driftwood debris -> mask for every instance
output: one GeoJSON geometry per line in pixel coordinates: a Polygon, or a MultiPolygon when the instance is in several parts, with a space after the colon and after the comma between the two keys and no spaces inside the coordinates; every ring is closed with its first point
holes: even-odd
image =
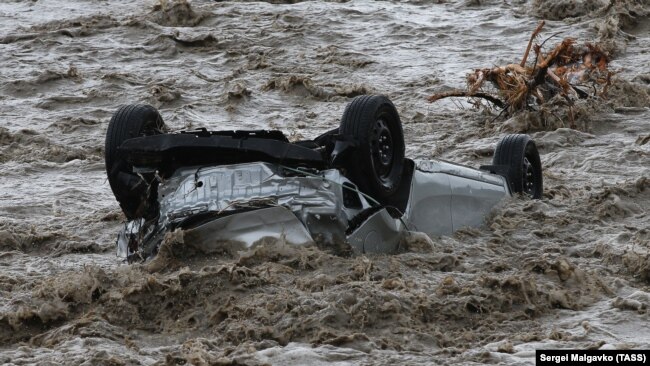
{"type": "Polygon", "coordinates": [[[587,43],[579,47],[573,38],[566,38],[548,52],[541,51],[545,41],[540,44],[534,43],[545,24],[542,20],[532,34],[521,62],[490,68],[477,69],[467,75],[467,89],[442,92],[431,95],[428,99],[431,102],[450,97],[463,97],[484,99],[509,113],[531,108],[535,104],[540,105],[559,94],[568,100],[570,106],[573,100],[593,96],[602,96],[606,93],[613,73],[608,70],[609,57],[598,45],[587,43]],[[532,49],[536,57],[533,62],[527,62],[532,49]]]}

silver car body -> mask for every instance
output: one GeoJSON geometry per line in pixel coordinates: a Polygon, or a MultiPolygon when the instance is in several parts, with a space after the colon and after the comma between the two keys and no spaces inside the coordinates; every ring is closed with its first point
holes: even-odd
{"type": "Polygon", "coordinates": [[[118,239],[118,256],[137,255],[143,259],[154,255],[166,231],[183,229],[186,241],[206,252],[217,252],[227,245],[246,249],[269,237],[281,238],[294,245],[308,245],[314,243],[326,246],[348,246],[355,253],[383,252],[387,253],[396,251],[404,234],[409,231],[420,231],[432,236],[450,235],[461,227],[481,225],[493,206],[511,193],[505,178],[499,175],[439,160],[414,160],[406,206],[403,212],[378,205],[374,199],[362,193],[336,169],[308,172],[263,162],[203,167],[188,167],[179,169],[168,179],[160,183],[158,190],[160,214],[155,222],[146,223],[142,220],[130,221],[120,233],[118,239]],[[137,244],[137,254],[131,248],[134,240],[137,244]]]}

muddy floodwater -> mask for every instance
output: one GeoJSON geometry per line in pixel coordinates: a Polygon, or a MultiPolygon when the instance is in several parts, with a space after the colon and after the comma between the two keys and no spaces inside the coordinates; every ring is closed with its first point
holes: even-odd
{"type": "Polygon", "coordinates": [[[533,364],[535,348],[650,349],[650,5],[647,0],[554,0],[270,1],[266,2],[115,0],[7,0],[0,2],[0,365],[254,365],[533,364]],[[250,251],[207,256],[192,251],[181,235],[168,236],[163,253],[150,264],[125,265],[115,254],[115,238],[125,219],[111,193],[104,169],[104,138],[110,116],[120,104],[147,103],[157,107],[171,129],[282,129],[291,139],[310,138],[337,126],[344,109],[353,96],[377,92],[391,97],[402,117],[408,157],[440,158],[473,166],[488,164],[498,139],[511,131],[530,133],[540,149],[546,187],[543,200],[508,199],[493,211],[482,228],[464,229],[449,237],[431,239],[413,234],[396,255],[340,256],[315,247],[297,248],[282,242],[266,242],[250,251]],[[571,122],[560,109],[524,112],[512,118],[474,107],[460,99],[427,103],[429,94],[465,86],[465,76],[471,69],[520,62],[531,32],[541,19],[548,20],[539,41],[559,32],[547,45],[568,37],[602,44],[612,56],[613,82],[606,97],[577,101],[571,122]]]}

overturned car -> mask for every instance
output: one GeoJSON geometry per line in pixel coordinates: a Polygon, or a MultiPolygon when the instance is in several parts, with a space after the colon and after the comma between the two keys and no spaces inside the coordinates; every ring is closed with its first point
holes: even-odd
{"type": "Polygon", "coordinates": [[[519,193],[541,199],[543,189],[540,156],[533,141],[527,135],[515,134],[504,137],[497,145],[492,164],[476,169],[440,160],[413,160],[404,157],[405,146],[400,118],[392,102],[384,96],[366,95],[357,97],[347,105],[339,127],[311,140],[290,142],[281,131],[209,131],[205,129],[169,133],[159,113],[149,105],[127,105],[119,108],[110,121],[106,137],[105,155],[108,182],[128,221],[117,237],[118,254],[130,262],[143,261],[155,256],[166,233],[178,229],[184,230],[186,241],[206,252],[219,252],[226,243],[248,248],[267,237],[285,238],[287,242],[299,245],[315,243],[323,247],[345,248],[358,253],[396,251],[406,231],[420,231],[432,236],[447,235],[462,227],[481,225],[486,214],[504,197],[519,193]]]}

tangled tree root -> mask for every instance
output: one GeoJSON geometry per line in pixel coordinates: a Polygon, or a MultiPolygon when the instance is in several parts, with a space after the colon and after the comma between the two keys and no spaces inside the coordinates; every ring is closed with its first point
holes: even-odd
{"type": "MultiPolygon", "coordinates": [[[[433,94],[427,99],[431,102],[450,97],[470,97],[475,104],[479,105],[479,99],[484,99],[508,114],[513,114],[518,111],[534,109],[536,105],[541,105],[558,95],[566,99],[570,108],[577,99],[604,96],[611,82],[612,72],[608,70],[609,56],[598,45],[587,43],[579,47],[573,38],[566,38],[547,53],[542,51],[543,45],[550,37],[540,44],[535,42],[545,24],[541,21],[531,36],[528,46],[520,63],[490,68],[477,69],[467,75],[467,90],[455,90],[433,94]],[[528,62],[531,48],[535,54],[535,61],[528,62]]],[[[569,116],[573,115],[569,110],[569,116]]]]}

